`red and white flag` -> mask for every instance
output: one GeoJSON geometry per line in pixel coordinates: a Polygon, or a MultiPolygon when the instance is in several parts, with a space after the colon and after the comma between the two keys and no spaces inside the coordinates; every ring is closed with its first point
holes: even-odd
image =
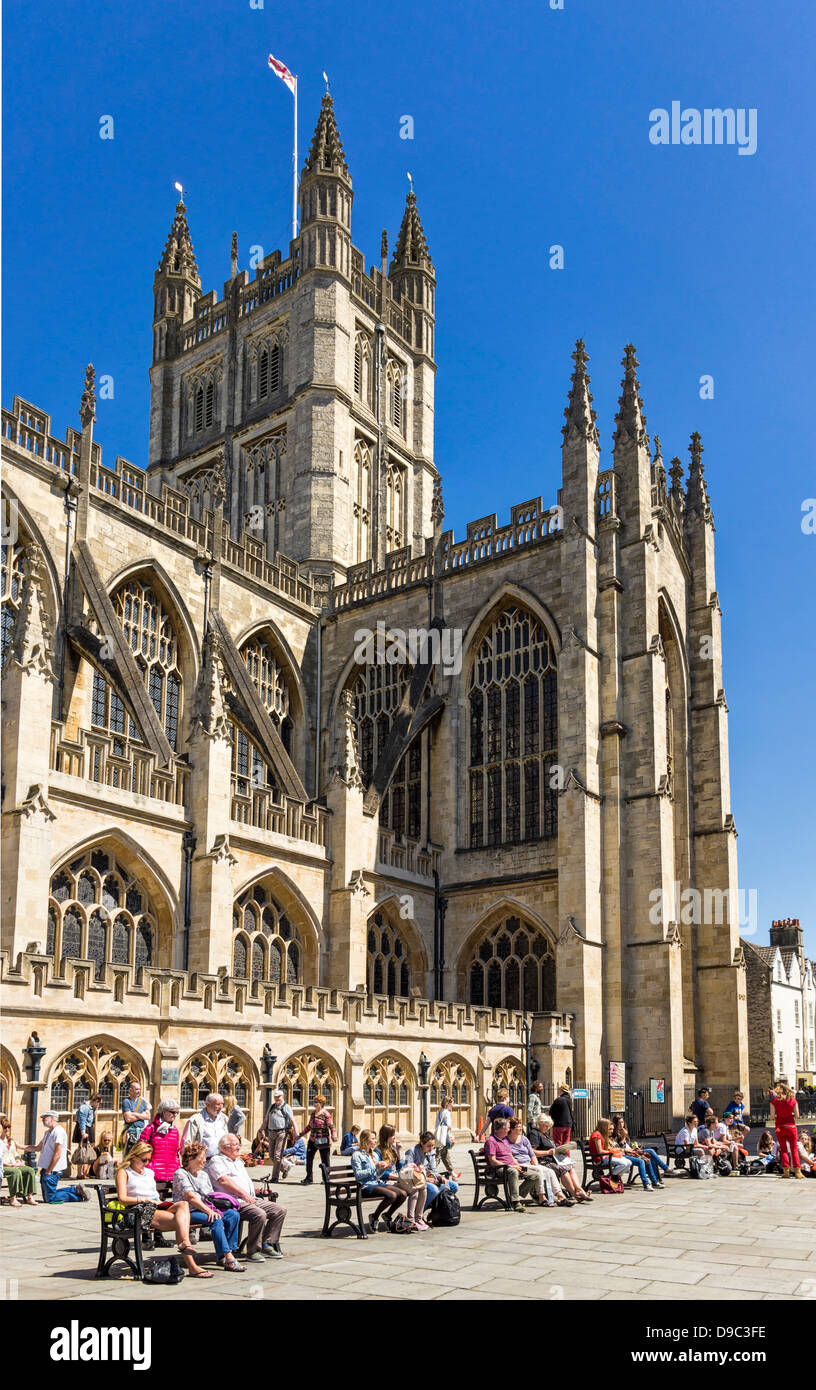
{"type": "Polygon", "coordinates": [[[296,87],[297,77],[291,73],[285,64],[270,54],[268,60],[268,65],[293,93],[296,87]]]}

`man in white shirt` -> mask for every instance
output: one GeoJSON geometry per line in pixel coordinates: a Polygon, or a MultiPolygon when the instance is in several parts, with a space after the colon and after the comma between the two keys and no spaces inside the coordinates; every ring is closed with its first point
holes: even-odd
{"type": "Polygon", "coordinates": [[[68,1142],[66,1130],[58,1123],[58,1117],[56,1113],[49,1111],[40,1116],[45,1127],[45,1135],[36,1148],[40,1155],[40,1178],[43,1201],[47,1204],[55,1204],[89,1200],[89,1195],[85,1188],[80,1185],[67,1185],[59,1188],[59,1178],[68,1165],[68,1142]]]}
{"type": "Polygon", "coordinates": [[[240,1202],[239,1215],[248,1225],[247,1248],[247,1260],[253,1263],[265,1263],[265,1258],[282,1259],[279,1241],[286,1212],[277,1202],[258,1197],[248,1172],[240,1157],[240,1143],[236,1136],[227,1134],[219,1142],[217,1154],[207,1161],[207,1172],[215,1192],[222,1192],[234,1197],[240,1202]]]}
{"type": "Polygon", "coordinates": [[[188,1120],[182,1136],[182,1149],[192,1143],[204,1143],[206,1150],[207,1161],[218,1153],[219,1142],[228,1132],[227,1120],[223,1113],[223,1099],[219,1093],[210,1093],[206,1098],[204,1108],[188,1120]]]}
{"type": "Polygon", "coordinates": [[[698,1132],[696,1116],[690,1112],[686,1117],[685,1125],[681,1128],[676,1137],[675,1144],[682,1145],[692,1146],[695,1154],[702,1155],[704,1151],[698,1141],[698,1132]]]}

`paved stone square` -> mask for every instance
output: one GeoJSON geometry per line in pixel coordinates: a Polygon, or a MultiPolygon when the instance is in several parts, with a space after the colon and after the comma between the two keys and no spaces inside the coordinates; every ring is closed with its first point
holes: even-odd
{"type": "MultiPolygon", "coordinates": [[[[459,1227],[401,1236],[381,1233],[361,1242],[350,1233],[322,1239],[323,1186],[301,1187],[294,1171],[279,1190],[288,1213],[283,1242],[284,1260],[247,1267],[245,1274],[232,1276],[217,1269],[215,1279],[158,1287],[138,1284],[119,1264],[104,1284],[93,1279],[98,1253],[99,1214],[96,1200],[54,1208],[0,1209],[0,1240],[6,1296],[54,1301],[189,1299],[367,1299],[694,1300],[812,1300],[816,1306],[816,1181],[786,1181],[773,1177],[694,1181],[683,1175],[667,1179],[664,1192],[645,1193],[638,1183],[620,1196],[598,1197],[581,1209],[530,1209],[525,1216],[497,1211],[471,1213],[472,1181],[466,1174],[462,1181],[463,1219],[459,1227]]],[[[205,1264],[213,1259],[210,1243],[197,1247],[205,1264]]]]}

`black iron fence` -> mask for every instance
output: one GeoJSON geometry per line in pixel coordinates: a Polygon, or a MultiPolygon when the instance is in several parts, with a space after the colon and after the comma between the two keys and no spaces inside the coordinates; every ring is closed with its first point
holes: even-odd
{"type": "MultiPolygon", "coordinates": [[[[577,1083],[571,1088],[572,1102],[576,1123],[573,1138],[587,1138],[596,1129],[598,1120],[604,1116],[610,1118],[622,1113],[629,1131],[633,1137],[661,1133],[675,1128],[670,1087],[666,1086],[664,1102],[652,1101],[649,1088],[627,1089],[623,1108],[613,1106],[608,1082],[577,1083]]],[[[511,1088],[508,1102],[516,1114],[526,1117],[526,1090],[523,1083],[511,1088]]],[[[542,1083],[541,1101],[544,1109],[548,1109],[559,1093],[558,1084],[542,1083]]],[[[498,1087],[494,1084],[490,1104],[496,1104],[498,1087]]]]}

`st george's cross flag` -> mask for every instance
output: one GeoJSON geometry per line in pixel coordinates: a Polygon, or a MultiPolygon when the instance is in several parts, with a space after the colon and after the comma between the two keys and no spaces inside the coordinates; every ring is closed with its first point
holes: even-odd
{"type": "Polygon", "coordinates": [[[290,90],[294,93],[297,81],[297,77],[291,73],[285,64],[270,54],[268,60],[269,67],[274,71],[290,90]]]}

